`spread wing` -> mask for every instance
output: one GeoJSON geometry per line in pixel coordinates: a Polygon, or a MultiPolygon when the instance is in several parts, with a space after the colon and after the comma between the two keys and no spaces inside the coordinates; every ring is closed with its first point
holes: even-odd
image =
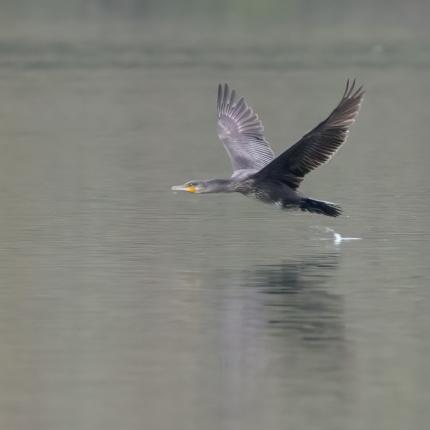
{"type": "Polygon", "coordinates": [[[217,110],[218,137],[224,145],[231,161],[234,172],[238,170],[252,170],[257,171],[261,169],[274,159],[274,153],[264,136],[264,128],[261,121],[258,116],[242,97],[235,101],[236,93],[234,90],[230,91],[229,85],[218,85],[217,110]]]}
{"type": "Polygon", "coordinates": [[[342,98],[337,106],[327,118],[288,149],[258,173],[258,177],[267,177],[276,178],[281,180],[294,189],[298,187],[306,174],[331,159],[334,154],[346,140],[349,133],[349,128],[355,121],[365,92],[361,86],[357,89],[355,86],[355,79],[351,85],[348,79],[342,98]]]}

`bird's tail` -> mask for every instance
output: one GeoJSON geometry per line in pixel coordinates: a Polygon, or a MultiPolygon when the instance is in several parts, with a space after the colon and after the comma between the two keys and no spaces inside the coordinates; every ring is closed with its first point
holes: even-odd
{"type": "Polygon", "coordinates": [[[337,205],[330,202],[316,200],[308,198],[304,198],[299,206],[302,211],[308,211],[308,212],[321,214],[333,217],[337,217],[342,213],[342,209],[337,205]]]}

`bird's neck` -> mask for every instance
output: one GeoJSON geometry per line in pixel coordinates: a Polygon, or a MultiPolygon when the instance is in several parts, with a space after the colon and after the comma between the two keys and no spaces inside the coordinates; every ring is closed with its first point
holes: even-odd
{"type": "Polygon", "coordinates": [[[237,182],[233,180],[229,179],[213,179],[205,181],[207,191],[205,192],[212,193],[222,193],[237,192],[236,188],[237,182]]]}

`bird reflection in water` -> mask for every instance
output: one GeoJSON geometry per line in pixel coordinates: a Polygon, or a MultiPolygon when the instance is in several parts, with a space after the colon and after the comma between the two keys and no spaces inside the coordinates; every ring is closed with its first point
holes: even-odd
{"type": "Polygon", "coordinates": [[[218,393],[218,408],[228,414],[244,414],[265,398],[283,398],[296,399],[300,390],[300,399],[314,399],[320,395],[328,405],[334,398],[343,398],[353,380],[350,370],[354,360],[345,330],[344,313],[344,296],[337,287],[335,276],[340,265],[340,253],[332,252],[299,257],[278,264],[258,265],[248,269],[228,269],[212,271],[206,276],[195,274],[194,282],[199,279],[198,288],[186,289],[189,293],[188,300],[198,312],[199,319],[192,319],[195,332],[199,334],[198,348],[193,349],[192,356],[195,363],[205,363],[198,367],[196,379],[214,377],[213,391],[218,393]]]}
{"type": "MultiPolygon", "coordinates": [[[[335,276],[339,267],[339,254],[335,252],[306,256],[299,256],[280,264],[260,265],[248,270],[238,270],[219,273],[219,300],[216,306],[223,311],[217,313],[219,318],[218,336],[213,343],[213,352],[222,362],[229,380],[225,382],[233,390],[243,390],[243,381],[249,381],[251,388],[263,393],[272,389],[271,381],[276,381],[276,388],[285,393],[291,391],[291,396],[295,399],[297,387],[301,389],[304,396],[314,396],[317,390],[324,390],[324,396],[343,396],[344,390],[350,383],[349,369],[353,360],[346,333],[344,317],[344,295],[336,288],[335,276]],[[340,385],[332,393],[333,381],[340,385]]],[[[233,403],[239,409],[241,404],[233,403]]]]}
{"type": "Polygon", "coordinates": [[[219,269],[209,272],[207,277],[198,272],[188,272],[186,282],[187,302],[200,303],[196,309],[203,311],[198,322],[201,330],[209,329],[215,336],[212,346],[218,351],[224,351],[230,360],[235,354],[240,362],[244,355],[249,359],[248,350],[259,351],[267,355],[268,349],[281,347],[286,344],[290,353],[294,346],[300,349],[311,347],[325,351],[330,350],[334,355],[338,345],[342,349],[345,342],[344,315],[344,296],[332,282],[339,266],[340,253],[331,252],[313,255],[301,256],[278,264],[258,265],[248,269],[219,269]],[[273,343],[265,342],[275,337],[282,338],[273,343]],[[195,285],[199,288],[189,288],[195,285]]]}
{"type": "Polygon", "coordinates": [[[281,264],[255,266],[251,269],[218,273],[218,278],[225,293],[222,296],[224,340],[231,346],[239,344],[258,348],[262,347],[263,338],[281,337],[284,341],[280,344],[289,344],[289,349],[294,345],[301,348],[335,349],[344,343],[343,295],[334,291],[332,281],[339,265],[339,254],[331,252],[308,256],[300,256],[281,264]]]}
{"type": "Polygon", "coordinates": [[[330,282],[338,266],[339,255],[334,253],[320,255],[308,256],[296,260],[275,265],[258,266],[246,273],[246,284],[264,295],[263,306],[265,310],[266,322],[273,328],[274,332],[282,330],[294,331],[305,341],[330,341],[340,340],[343,336],[343,325],[341,321],[343,302],[343,297],[330,290],[330,282]]]}

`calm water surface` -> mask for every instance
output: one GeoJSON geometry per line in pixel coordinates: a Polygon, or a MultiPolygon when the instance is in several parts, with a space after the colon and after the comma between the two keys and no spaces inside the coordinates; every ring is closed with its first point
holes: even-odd
{"type": "Polygon", "coordinates": [[[428,425],[430,396],[430,300],[429,99],[430,44],[420,32],[420,13],[408,18],[406,28],[374,28],[371,8],[365,16],[368,24],[361,33],[359,20],[346,14],[334,29],[325,25],[330,16],[312,23],[312,34],[294,33],[303,17],[297,11],[292,29],[284,29],[277,18],[269,36],[244,24],[239,29],[224,17],[225,34],[217,29],[218,16],[189,28],[185,17],[147,21],[138,17],[98,16],[96,12],[88,18],[63,21],[12,17],[0,40],[0,419],[3,429],[358,429],[423,429],[428,425]],[[230,175],[230,165],[215,132],[215,95],[218,82],[227,81],[248,98],[263,119],[269,139],[278,154],[327,115],[340,96],[347,76],[363,81],[368,92],[358,120],[347,144],[330,164],[311,174],[302,187],[311,196],[340,203],[347,215],[339,219],[285,213],[237,195],[196,196],[170,192],[170,186],[186,180],[230,175]],[[362,240],[335,244],[328,228],[362,240]],[[345,32],[349,20],[354,33],[345,32]]]}

